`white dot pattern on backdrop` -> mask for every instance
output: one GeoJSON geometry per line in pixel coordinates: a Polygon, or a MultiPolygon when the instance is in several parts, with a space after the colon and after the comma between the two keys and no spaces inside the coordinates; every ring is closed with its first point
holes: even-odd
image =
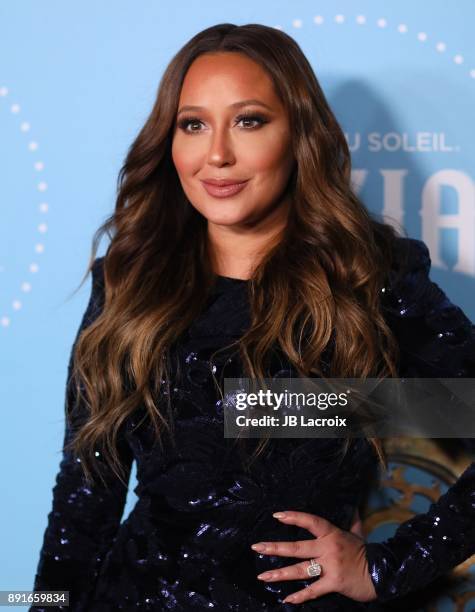
{"type": "MultiPolygon", "coordinates": [[[[338,24],[342,24],[347,20],[344,14],[338,13],[333,16],[333,21],[338,24]]],[[[388,22],[386,18],[381,17],[376,20],[376,26],[383,29],[388,27],[388,22]]],[[[396,27],[398,32],[405,35],[408,31],[408,25],[400,22],[396,27]]],[[[367,24],[367,16],[359,14],[355,18],[355,22],[359,25],[367,24]]],[[[440,41],[435,44],[435,49],[441,53],[446,51],[447,47],[446,43],[440,41]]],[[[325,17],[319,14],[313,17],[313,22],[317,25],[322,25],[325,21],[325,17]]],[[[453,62],[458,65],[464,64],[464,57],[460,54],[455,54],[453,57],[453,62]]],[[[417,33],[417,39],[421,42],[426,42],[428,39],[428,34],[422,31],[417,33]]],[[[303,20],[299,18],[295,18],[292,22],[292,25],[296,28],[301,28],[303,25],[303,20]]],[[[471,68],[468,73],[471,78],[475,79],[475,68],[471,68]]],[[[283,26],[279,25],[278,26],[274,26],[276,29],[283,30],[283,26]]]]}
{"type": "MultiPolygon", "coordinates": [[[[6,313],[0,313],[0,326],[6,328],[10,326],[13,318],[6,313]]],[[[23,305],[23,301],[15,296],[10,302],[13,313],[19,311],[23,305]]],[[[19,287],[22,293],[29,293],[32,288],[30,280],[21,280],[19,287]]],[[[31,131],[31,124],[25,120],[21,120],[19,124],[19,131],[26,134],[31,131]]],[[[15,102],[11,102],[9,109],[12,115],[20,115],[21,111],[21,106],[15,102]]],[[[39,264],[35,261],[30,261],[28,268],[29,274],[36,274],[39,270],[39,264]]],[[[42,180],[36,184],[37,192],[43,193],[47,191],[48,185],[46,181],[42,180]]],[[[29,152],[35,152],[39,147],[38,143],[34,140],[30,139],[26,145],[29,152]]],[[[42,254],[45,249],[45,245],[43,241],[40,242],[36,241],[34,247],[35,254],[42,254]]],[[[44,169],[44,163],[41,159],[33,162],[33,169],[37,172],[42,172],[44,169]]],[[[45,215],[49,209],[48,203],[43,201],[38,206],[38,211],[41,215],[45,215]]],[[[37,226],[38,233],[43,236],[47,231],[48,227],[46,222],[42,221],[37,226]]],[[[0,99],[9,97],[9,89],[5,86],[0,86],[0,99]]],[[[4,271],[4,266],[0,265],[0,271],[4,271]]]]}

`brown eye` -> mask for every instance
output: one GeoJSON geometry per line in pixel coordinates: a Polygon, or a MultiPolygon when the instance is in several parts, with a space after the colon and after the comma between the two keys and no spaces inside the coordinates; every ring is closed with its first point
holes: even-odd
{"type": "Polygon", "coordinates": [[[199,131],[197,130],[189,130],[187,129],[189,125],[197,124],[202,122],[197,118],[190,117],[192,118],[185,118],[178,122],[178,127],[184,131],[189,133],[199,131]]]}
{"type": "Polygon", "coordinates": [[[241,115],[237,118],[237,122],[240,123],[241,121],[254,122],[258,124],[258,126],[254,126],[246,128],[244,129],[254,129],[254,128],[262,125],[268,121],[263,117],[259,115],[241,115]]]}

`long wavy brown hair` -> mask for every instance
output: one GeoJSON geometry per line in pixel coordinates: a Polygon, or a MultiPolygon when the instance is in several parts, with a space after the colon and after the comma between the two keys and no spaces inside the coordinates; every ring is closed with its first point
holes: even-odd
{"type": "MultiPolygon", "coordinates": [[[[204,52],[242,52],[266,69],[287,111],[292,128],[292,145],[296,163],[287,187],[292,202],[288,223],[281,237],[260,260],[247,284],[252,325],[237,343],[246,377],[263,379],[274,348],[282,352],[301,377],[397,377],[398,346],[381,312],[380,294],[390,268],[392,243],[397,235],[392,226],[375,219],[355,194],[350,183],[351,163],[347,142],[308,60],[296,42],[283,31],[259,24],[238,25],[223,23],[200,31],[172,58],[161,79],[153,109],[129,149],[119,173],[115,210],[94,233],[90,263],[83,282],[92,268],[100,239],[106,233],[111,240],[104,261],[105,302],[101,313],[79,336],[74,353],[74,375],[78,400],[88,407],[88,417],[71,442],[89,480],[94,448],[102,448],[113,471],[121,478],[124,474],[116,446],[118,434],[126,419],[142,404],[159,440],[172,429],[171,408],[159,408],[156,398],[168,375],[168,350],[202,311],[215,278],[208,249],[207,221],[186,198],[172,161],[171,148],[180,90],[190,64],[204,52]],[[328,371],[322,372],[320,358],[331,339],[334,343],[328,371]]],[[[368,438],[383,465],[385,460],[381,439],[368,438]]],[[[253,458],[262,452],[269,440],[260,440],[253,458]]]]}

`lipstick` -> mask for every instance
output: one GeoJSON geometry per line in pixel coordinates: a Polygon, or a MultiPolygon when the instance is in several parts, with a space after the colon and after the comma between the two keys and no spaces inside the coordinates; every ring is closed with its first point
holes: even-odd
{"type": "Polygon", "coordinates": [[[237,182],[229,181],[221,181],[215,180],[209,179],[211,180],[203,180],[201,181],[204,187],[208,193],[214,197],[220,198],[224,198],[229,197],[235,195],[244,189],[249,180],[237,182]]]}

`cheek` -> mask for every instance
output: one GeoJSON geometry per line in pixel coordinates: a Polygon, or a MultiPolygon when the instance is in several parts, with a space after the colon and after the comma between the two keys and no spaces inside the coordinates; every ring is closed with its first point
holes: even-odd
{"type": "Polygon", "coordinates": [[[193,172],[199,160],[199,156],[197,148],[183,141],[181,137],[177,136],[172,143],[171,153],[173,162],[179,175],[186,175],[193,172]]]}
{"type": "Polygon", "coordinates": [[[243,157],[247,166],[257,173],[267,173],[271,174],[280,173],[287,174],[289,167],[289,160],[293,158],[290,149],[291,144],[287,138],[282,138],[282,136],[277,134],[273,138],[261,139],[256,139],[252,147],[246,147],[246,153],[243,157]]]}

